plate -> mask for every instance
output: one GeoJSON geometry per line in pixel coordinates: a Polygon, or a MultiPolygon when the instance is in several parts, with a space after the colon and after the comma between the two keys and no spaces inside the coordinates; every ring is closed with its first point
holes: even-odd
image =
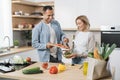
{"type": "Polygon", "coordinates": [[[53,44],[53,46],[58,47],[64,50],[69,50],[69,47],[67,46],[65,46],[61,44],[53,44]]]}

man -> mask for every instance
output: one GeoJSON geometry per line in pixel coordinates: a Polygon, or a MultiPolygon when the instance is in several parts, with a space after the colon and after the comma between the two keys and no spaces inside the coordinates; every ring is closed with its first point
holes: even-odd
{"type": "Polygon", "coordinates": [[[66,38],[64,33],[62,31],[59,23],[55,20],[54,20],[53,16],[54,16],[53,10],[51,6],[45,6],[43,9],[43,20],[35,26],[35,27],[32,32],[32,46],[37,49],[39,56],[40,59],[38,59],[42,62],[53,62],[58,63],[56,62],[61,62],[62,58],[62,52],[60,48],[55,47],[54,48],[52,44],[54,43],[55,44],[60,44],[61,42],[62,41],[66,43],[69,41],[68,38],[66,38]]]}

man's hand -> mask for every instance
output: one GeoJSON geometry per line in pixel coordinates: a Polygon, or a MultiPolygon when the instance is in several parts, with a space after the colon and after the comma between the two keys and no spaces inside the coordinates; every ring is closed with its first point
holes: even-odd
{"type": "Polygon", "coordinates": [[[53,47],[53,43],[48,42],[46,46],[48,48],[52,48],[53,47]]]}

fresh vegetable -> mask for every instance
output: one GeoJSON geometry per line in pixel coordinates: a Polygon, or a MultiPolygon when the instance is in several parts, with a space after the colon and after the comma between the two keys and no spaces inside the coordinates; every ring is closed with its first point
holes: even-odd
{"type": "Polygon", "coordinates": [[[71,53],[72,54],[70,51],[66,51],[64,54],[65,59],[66,58],[70,58],[71,53]]]}
{"type": "Polygon", "coordinates": [[[116,47],[116,44],[112,44],[112,45],[108,51],[107,50],[104,56],[105,61],[116,47]]]}
{"type": "Polygon", "coordinates": [[[97,59],[101,59],[101,57],[99,53],[98,54],[98,49],[96,47],[94,50],[94,58],[97,59]]]}
{"type": "Polygon", "coordinates": [[[49,63],[45,62],[42,64],[42,68],[47,69],[48,68],[48,64],[49,63]]]}
{"type": "Polygon", "coordinates": [[[24,60],[21,56],[15,55],[13,58],[14,63],[19,64],[23,64],[24,62],[24,60]]]}
{"type": "Polygon", "coordinates": [[[52,66],[51,68],[50,66],[49,73],[52,74],[57,74],[58,72],[58,70],[56,66],[52,66]]]}
{"type": "Polygon", "coordinates": [[[22,70],[23,74],[34,74],[39,73],[43,73],[43,71],[39,69],[41,68],[39,67],[35,67],[31,68],[22,70]]]}
{"type": "Polygon", "coordinates": [[[29,57],[27,57],[26,60],[27,62],[31,62],[31,58],[29,57]]]}
{"type": "Polygon", "coordinates": [[[88,54],[88,58],[89,57],[93,58],[93,52],[89,52],[88,54]]]}
{"type": "Polygon", "coordinates": [[[62,72],[66,70],[66,68],[65,64],[59,64],[58,67],[58,72],[62,72]]]}
{"type": "Polygon", "coordinates": [[[95,59],[107,60],[109,56],[116,47],[116,44],[112,44],[111,47],[109,45],[111,44],[105,44],[103,42],[101,48],[100,46],[96,46],[94,49],[93,56],[92,53],[93,52],[88,53],[89,58],[90,57],[93,57],[94,56],[95,59]]]}

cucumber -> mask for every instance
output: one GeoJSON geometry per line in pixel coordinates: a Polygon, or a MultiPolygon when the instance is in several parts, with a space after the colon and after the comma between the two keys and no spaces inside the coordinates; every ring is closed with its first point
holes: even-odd
{"type": "Polygon", "coordinates": [[[41,68],[39,67],[35,67],[31,68],[22,70],[23,74],[34,74],[39,73],[43,73],[43,71],[39,69],[41,68]]]}

